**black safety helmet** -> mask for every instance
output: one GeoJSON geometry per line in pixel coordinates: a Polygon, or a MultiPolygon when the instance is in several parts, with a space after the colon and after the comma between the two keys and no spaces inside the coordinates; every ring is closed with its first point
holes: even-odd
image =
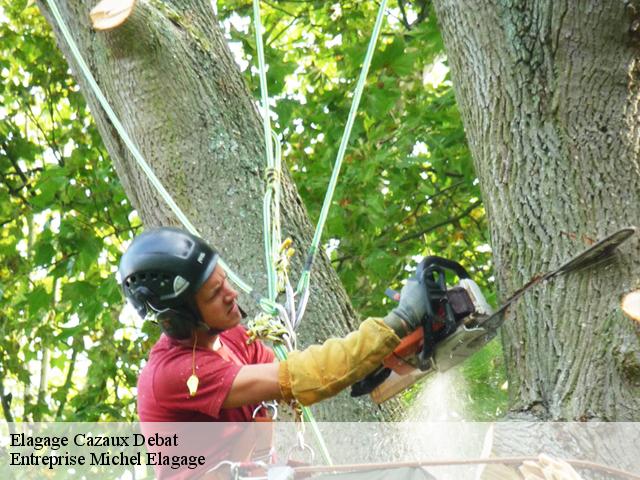
{"type": "Polygon", "coordinates": [[[211,275],[217,263],[219,256],[205,241],[181,229],[165,227],[146,231],[135,238],[121,259],[118,272],[118,279],[126,297],[143,318],[148,314],[153,314],[165,333],[173,338],[182,339],[189,338],[196,327],[203,323],[195,303],[195,294],[211,275]]]}

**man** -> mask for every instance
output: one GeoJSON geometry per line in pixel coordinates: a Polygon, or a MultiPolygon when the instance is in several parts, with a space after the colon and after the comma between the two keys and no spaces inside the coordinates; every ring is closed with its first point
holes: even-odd
{"type": "Polygon", "coordinates": [[[293,352],[282,362],[274,362],[274,354],[259,341],[247,345],[246,329],[240,324],[243,314],[237,303],[237,292],[233,289],[218,262],[219,255],[201,239],[179,229],[160,228],[147,231],[135,238],[121,260],[119,275],[125,295],[141,316],[154,315],[164,333],[154,346],[138,380],[138,411],[141,422],[251,421],[255,410],[262,401],[296,399],[305,406],[332,396],[377,368],[381,362],[400,342],[400,338],[417,328],[426,312],[427,300],[423,286],[410,279],[402,290],[400,304],[382,319],[366,319],[358,330],[343,338],[327,340],[324,344],[293,352]]]}

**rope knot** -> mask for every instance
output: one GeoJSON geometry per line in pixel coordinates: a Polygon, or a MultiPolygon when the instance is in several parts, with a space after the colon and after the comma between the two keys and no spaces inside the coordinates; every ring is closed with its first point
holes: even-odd
{"type": "Polygon", "coordinates": [[[268,188],[274,188],[277,183],[281,181],[281,175],[280,171],[273,167],[266,167],[264,175],[264,179],[266,183],[268,188]]]}

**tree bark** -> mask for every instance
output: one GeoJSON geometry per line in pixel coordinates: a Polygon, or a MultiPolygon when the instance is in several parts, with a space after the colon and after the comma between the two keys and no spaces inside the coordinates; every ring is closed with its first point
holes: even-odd
{"type": "MultiPolygon", "coordinates": [[[[262,211],[264,156],[261,122],[254,102],[233,59],[208,1],[194,0],[137,2],[134,12],[120,28],[106,32],[92,31],[89,22],[90,3],[70,0],[59,7],[97,81],[117,115],[158,177],[206,240],[221,251],[230,267],[260,292],[267,292],[262,239],[262,211]]],[[[37,2],[49,22],[86,98],[128,197],[146,226],[177,225],[177,220],[152,187],[123,144],[78,69],[45,3],[37,2]]],[[[356,327],[358,319],[338,278],[324,255],[318,255],[312,275],[312,289],[308,312],[300,332],[303,345],[321,341],[330,336],[342,335],[356,327]]],[[[298,254],[294,262],[292,278],[296,279],[313,232],[304,207],[289,176],[286,172],[283,179],[282,222],[284,235],[292,237],[298,254]]],[[[351,401],[343,394],[337,400],[324,403],[314,408],[317,418],[336,421],[388,418],[397,410],[397,403],[381,410],[366,401],[351,401]]],[[[258,311],[251,300],[244,296],[243,304],[252,314],[258,311]]]]}
{"type": "MultiPolygon", "coordinates": [[[[640,68],[640,6],[638,2],[542,1],[434,0],[436,12],[441,27],[466,133],[480,182],[491,231],[496,278],[502,300],[534,276],[557,265],[618,228],[640,223],[640,124],[638,119],[640,68]]],[[[640,420],[640,326],[622,315],[619,301],[625,292],[638,288],[640,273],[639,239],[633,238],[612,261],[549,282],[523,297],[510,311],[502,331],[513,411],[537,418],[561,420],[640,420]]]]}

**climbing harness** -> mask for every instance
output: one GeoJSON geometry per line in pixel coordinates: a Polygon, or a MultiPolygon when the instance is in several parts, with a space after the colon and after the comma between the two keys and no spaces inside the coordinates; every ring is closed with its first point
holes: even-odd
{"type": "MultiPolygon", "coordinates": [[[[267,87],[259,0],[253,0],[254,21],[259,64],[263,125],[267,165],[265,169],[265,195],[263,201],[264,250],[266,259],[268,293],[267,297],[262,297],[246,283],[220,258],[218,262],[233,282],[243,291],[252,296],[264,313],[255,320],[256,326],[251,335],[255,338],[262,336],[275,342],[274,351],[281,361],[296,347],[295,329],[300,323],[307,306],[310,289],[310,273],[319,245],[352,129],[383,20],[387,0],[381,1],[373,30],[355,91],[346,125],[314,235],[296,290],[291,287],[287,271],[292,252],[289,239],[282,243],[280,224],[280,209],[282,166],[280,141],[271,130],[269,102],[267,87]],[[285,307],[277,303],[278,293],[285,293],[286,299],[285,307]],[[295,302],[297,296],[300,300],[296,309],[295,302]],[[278,317],[282,323],[277,325],[278,317]]],[[[111,122],[136,161],[153,186],[186,229],[194,235],[201,236],[197,230],[164,187],[124,128],[99,87],[81,54],[62,17],[55,0],[46,1],[83,75],[111,122]]],[[[329,454],[309,409],[301,406],[299,419],[310,423],[319,442],[326,460],[330,464],[329,454]]],[[[302,437],[300,445],[307,447],[302,437]]],[[[301,438],[304,431],[302,426],[301,438]]]]}

